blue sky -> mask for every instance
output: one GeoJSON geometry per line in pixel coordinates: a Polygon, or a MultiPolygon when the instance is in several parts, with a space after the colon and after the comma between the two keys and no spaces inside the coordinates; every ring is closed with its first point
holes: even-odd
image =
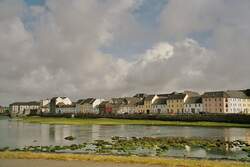
{"type": "MultiPolygon", "coordinates": [[[[139,7],[136,8],[132,13],[136,20],[136,22],[144,27],[145,31],[151,33],[150,35],[146,33],[147,37],[144,38],[153,38],[154,31],[157,31],[160,23],[159,16],[160,16],[162,11],[167,4],[169,0],[143,0],[139,7]]],[[[144,42],[141,42],[141,38],[132,42],[130,40],[129,44],[127,41],[119,40],[114,40],[111,45],[100,48],[103,52],[112,54],[113,55],[119,57],[126,57],[129,59],[135,57],[135,55],[137,55],[141,54],[144,50],[149,48],[151,47],[153,43],[158,42],[153,39],[149,40],[144,40],[144,42]]],[[[202,45],[208,47],[210,46],[209,41],[211,34],[211,32],[196,32],[189,34],[189,36],[188,37],[196,40],[202,45]]],[[[45,1],[46,0],[24,0],[29,6],[36,5],[44,5],[45,1]]],[[[32,19],[34,18],[29,18],[29,16],[27,16],[26,20],[32,19]]],[[[164,40],[172,41],[168,38],[164,40]]],[[[29,23],[29,21],[26,22],[29,23]]],[[[28,24],[27,27],[29,26],[28,24]]]]}
{"type": "Polygon", "coordinates": [[[23,0],[29,5],[43,5],[45,1],[46,0],[23,0]]]}

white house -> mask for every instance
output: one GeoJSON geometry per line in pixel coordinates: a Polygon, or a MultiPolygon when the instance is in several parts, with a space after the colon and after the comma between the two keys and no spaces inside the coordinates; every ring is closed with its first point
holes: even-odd
{"type": "Polygon", "coordinates": [[[50,101],[49,109],[51,113],[55,113],[56,111],[56,109],[60,103],[60,106],[72,105],[72,104],[71,100],[67,97],[53,97],[50,101]]]}
{"type": "Polygon", "coordinates": [[[184,104],[184,113],[189,113],[193,114],[203,112],[203,110],[202,97],[198,96],[197,97],[193,96],[195,97],[189,97],[184,104]]]}
{"type": "Polygon", "coordinates": [[[76,111],[75,104],[73,103],[70,105],[64,105],[61,103],[59,103],[56,107],[56,111],[54,111],[58,114],[72,114],[76,113],[76,111]]]}
{"type": "Polygon", "coordinates": [[[41,108],[40,109],[42,113],[48,113],[49,111],[49,109],[50,99],[43,99],[45,100],[41,100],[41,108]]]}
{"type": "Polygon", "coordinates": [[[250,102],[250,98],[243,93],[242,91],[230,90],[231,91],[226,91],[226,92],[228,95],[226,107],[228,112],[226,113],[243,113],[247,114],[250,113],[249,106],[250,102]]]}
{"type": "Polygon", "coordinates": [[[157,97],[159,98],[155,99],[151,107],[152,107],[151,112],[153,114],[165,114],[169,113],[167,111],[167,98],[165,97],[157,97]]]}
{"type": "Polygon", "coordinates": [[[37,113],[39,110],[40,106],[40,102],[33,101],[31,102],[17,102],[10,104],[10,112],[12,116],[23,115],[28,115],[33,112],[33,113],[37,113]]]}
{"type": "Polygon", "coordinates": [[[136,112],[137,103],[141,100],[140,98],[136,97],[125,97],[124,100],[124,104],[121,104],[117,112],[117,114],[135,114],[136,112]]]}
{"type": "Polygon", "coordinates": [[[97,98],[99,99],[95,99],[95,101],[94,101],[92,106],[93,108],[93,112],[97,114],[101,113],[100,112],[99,110],[99,106],[104,100],[105,102],[105,99],[101,99],[97,98]]]}

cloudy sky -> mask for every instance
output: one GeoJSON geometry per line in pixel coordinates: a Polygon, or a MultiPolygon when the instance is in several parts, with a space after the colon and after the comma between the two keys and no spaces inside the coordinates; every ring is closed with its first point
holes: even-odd
{"type": "Polygon", "coordinates": [[[85,97],[103,97],[132,95],[138,92],[155,93],[162,92],[166,93],[175,90],[194,90],[201,91],[210,90],[250,88],[250,0],[244,0],[102,0],[0,0],[0,104],[8,104],[14,101],[37,100],[48,97],[57,96],[68,96],[74,99],[85,97]]]}

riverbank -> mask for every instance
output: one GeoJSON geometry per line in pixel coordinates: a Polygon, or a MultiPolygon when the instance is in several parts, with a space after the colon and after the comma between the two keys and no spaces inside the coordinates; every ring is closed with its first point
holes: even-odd
{"type": "MultiPolygon", "coordinates": [[[[41,153],[19,152],[0,152],[0,162],[3,161],[10,160],[14,162],[18,162],[17,159],[24,159],[26,166],[31,161],[41,159],[46,160],[50,160],[46,166],[51,166],[55,167],[56,160],[64,161],[69,162],[70,160],[72,167],[78,167],[73,165],[77,161],[84,161],[84,165],[91,167],[91,165],[91,163],[93,167],[99,167],[92,164],[98,165],[104,167],[106,163],[110,166],[118,166],[123,167],[124,164],[134,167],[141,166],[138,164],[142,164],[149,167],[158,166],[175,167],[179,166],[192,167],[198,166],[211,167],[250,167],[250,163],[233,161],[232,161],[197,160],[186,159],[164,158],[140,157],[134,156],[112,156],[108,155],[106,156],[94,155],[72,154],[55,154],[41,153]],[[89,163],[90,165],[86,165],[89,163]]],[[[22,167],[21,164],[17,163],[19,167],[22,167]]],[[[40,161],[33,161],[38,163],[40,161]]]]}
{"type": "Polygon", "coordinates": [[[22,121],[29,123],[49,124],[68,125],[152,125],[173,126],[192,126],[213,127],[233,127],[246,128],[250,128],[250,124],[240,124],[232,123],[212,122],[191,122],[173,121],[169,121],[149,120],[141,120],[121,119],[100,118],[93,119],[89,118],[84,119],[76,118],[63,118],[55,117],[57,118],[51,117],[24,117],[26,118],[22,118],[22,121]]]}

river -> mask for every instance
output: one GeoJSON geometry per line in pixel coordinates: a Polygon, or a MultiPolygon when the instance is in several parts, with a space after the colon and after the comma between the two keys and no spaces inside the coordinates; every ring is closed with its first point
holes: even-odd
{"type": "Polygon", "coordinates": [[[135,137],[169,137],[167,136],[176,137],[193,137],[212,138],[223,139],[227,141],[240,140],[250,143],[250,128],[245,128],[203,127],[194,127],[172,126],[159,126],[137,125],[93,125],[82,126],[68,125],[60,125],[38,124],[25,123],[14,119],[10,119],[7,117],[0,117],[0,148],[9,146],[10,148],[23,147],[29,145],[58,145],[79,144],[85,142],[90,142],[94,140],[109,140],[112,136],[135,137]],[[64,139],[67,136],[73,136],[77,139],[73,141],[68,141],[64,139]]]}

